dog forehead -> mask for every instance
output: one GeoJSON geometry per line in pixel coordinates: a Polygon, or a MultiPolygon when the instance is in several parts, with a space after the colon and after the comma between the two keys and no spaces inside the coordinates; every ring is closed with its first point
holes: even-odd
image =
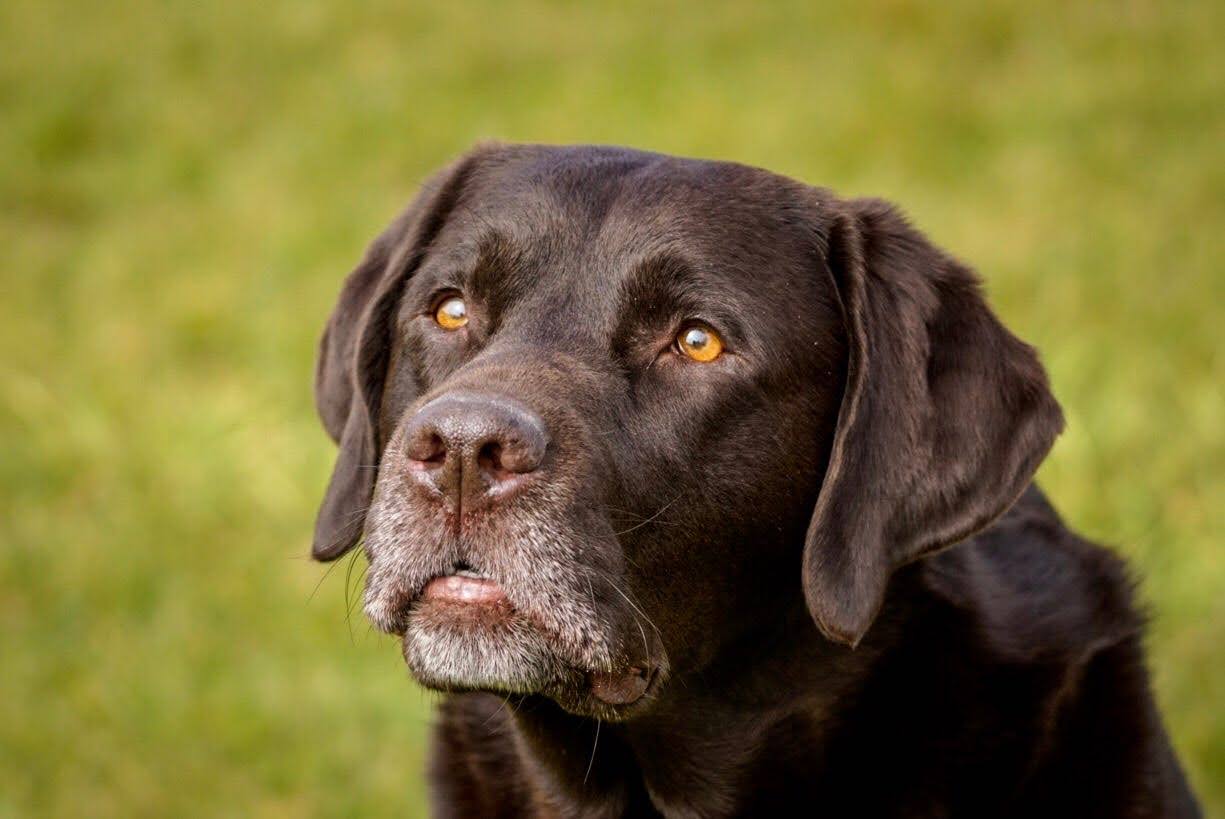
{"type": "Polygon", "coordinates": [[[628,275],[639,265],[661,258],[683,261],[700,274],[739,271],[748,275],[754,287],[776,285],[780,268],[808,269],[818,242],[820,209],[812,207],[817,190],[766,171],[734,163],[679,158],[627,149],[596,147],[507,146],[494,152],[470,178],[460,204],[450,216],[431,252],[457,269],[473,265],[494,245],[550,279],[564,278],[572,289],[585,281],[605,286],[628,275]]]}
{"type": "Polygon", "coordinates": [[[795,205],[796,193],[807,186],[761,169],[729,162],[682,158],[627,149],[592,146],[513,146],[489,159],[471,178],[466,208],[473,217],[517,233],[525,229],[548,234],[561,233],[588,240],[597,235],[614,236],[621,232],[639,240],[645,235],[714,240],[747,230],[757,232],[785,227],[788,221],[780,216],[795,205]]]}

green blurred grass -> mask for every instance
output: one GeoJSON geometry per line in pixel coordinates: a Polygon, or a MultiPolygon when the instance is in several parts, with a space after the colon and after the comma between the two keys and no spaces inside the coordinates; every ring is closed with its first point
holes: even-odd
{"type": "Polygon", "coordinates": [[[0,6],[0,550],[0,815],[419,815],[427,697],[408,684],[394,645],[371,635],[359,613],[347,622],[344,568],[328,575],[305,559],[312,516],[334,453],[313,416],[309,387],[315,339],[343,274],[427,172],[478,139],[616,143],[759,164],[844,191],[895,197],[938,241],[978,265],[1005,320],[1042,349],[1071,423],[1042,476],[1071,523],[1130,557],[1153,615],[1152,667],[1175,740],[1210,811],[1225,816],[1225,369],[1221,323],[1225,292],[1225,6],[1219,3],[1007,4],[862,2],[838,8],[796,3],[408,4],[9,1],[0,6]]]}

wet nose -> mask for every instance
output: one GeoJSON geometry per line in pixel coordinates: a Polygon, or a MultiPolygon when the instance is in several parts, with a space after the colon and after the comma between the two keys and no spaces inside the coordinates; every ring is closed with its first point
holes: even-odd
{"type": "Polygon", "coordinates": [[[522,404],[504,397],[453,392],[432,400],[418,411],[406,427],[405,444],[410,468],[460,510],[475,508],[497,497],[524,477],[540,468],[549,443],[546,425],[540,417],[522,404]]]}

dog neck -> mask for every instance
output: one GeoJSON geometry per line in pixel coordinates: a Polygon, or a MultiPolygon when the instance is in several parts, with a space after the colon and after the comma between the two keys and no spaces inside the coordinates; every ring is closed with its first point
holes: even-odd
{"type": "MultiPolygon", "coordinates": [[[[743,809],[743,791],[763,792],[763,780],[774,784],[780,795],[809,771],[822,755],[830,716],[867,675],[869,667],[892,641],[893,628],[874,629],[875,634],[853,651],[822,639],[802,605],[788,608],[777,621],[750,634],[702,671],[673,677],[649,712],[625,723],[603,723],[569,714],[545,697],[525,697],[514,711],[516,746],[538,802],[565,816],[612,816],[637,815],[700,816],[725,815],[743,809]]],[[[884,620],[898,621],[897,604],[884,620]]]]}

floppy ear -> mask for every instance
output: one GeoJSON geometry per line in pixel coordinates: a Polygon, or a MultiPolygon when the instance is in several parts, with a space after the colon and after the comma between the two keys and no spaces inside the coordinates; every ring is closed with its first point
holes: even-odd
{"type": "Polygon", "coordinates": [[[836,213],[829,237],[827,263],[843,307],[848,352],[847,379],[827,470],[807,534],[803,562],[805,598],[814,620],[827,638],[853,646],[863,637],[881,607],[890,575],[898,567],[975,534],[1003,513],[1021,495],[1064,424],[1035,351],[1006,330],[985,304],[974,273],[930,244],[890,205],[877,199],[834,203],[836,213]]]}
{"type": "Polygon", "coordinates": [[[316,520],[312,557],[327,562],[347,553],[361,537],[366,512],[372,496],[381,451],[376,420],[389,358],[389,327],[403,288],[459,197],[462,187],[480,153],[475,151],[430,179],[403,213],[369,246],[361,263],[348,276],[321,339],[315,375],[315,405],[329,435],[340,445],[337,460],[316,520]]]}

